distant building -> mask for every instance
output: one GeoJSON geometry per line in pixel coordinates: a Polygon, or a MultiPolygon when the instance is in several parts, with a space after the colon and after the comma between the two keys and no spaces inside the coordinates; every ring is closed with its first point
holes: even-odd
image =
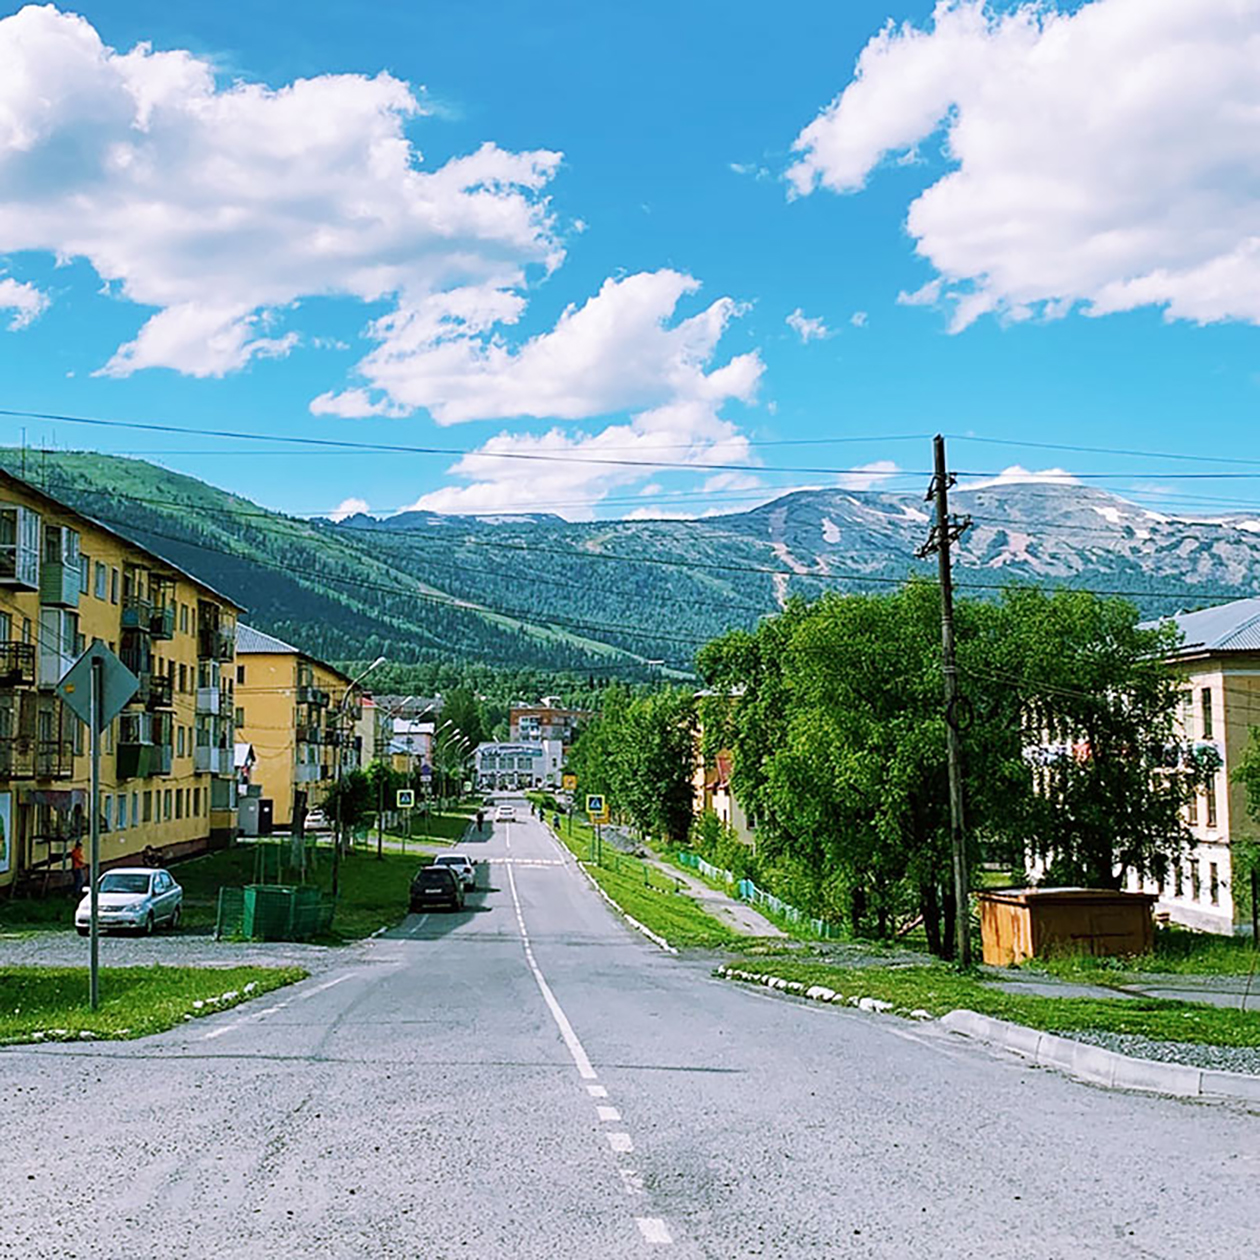
{"type": "Polygon", "coordinates": [[[587,711],[563,707],[558,697],[545,697],[534,705],[521,703],[511,706],[509,716],[509,738],[514,743],[554,740],[558,740],[567,752],[576,739],[582,725],[593,716],[587,711]]]}
{"type": "Polygon", "coordinates": [[[565,751],[559,740],[546,740],[507,742],[486,742],[478,746],[474,753],[477,785],[483,789],[510,788],[559,787],[565,751]]]}

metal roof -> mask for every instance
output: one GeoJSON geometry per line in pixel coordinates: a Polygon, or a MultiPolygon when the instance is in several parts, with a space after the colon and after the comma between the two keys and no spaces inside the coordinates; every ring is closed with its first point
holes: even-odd
{"type": "Polygon", "coordinates": [[[1193,612],[1180,612],[1169,618],[1162,619],[1176,624],[1183,634],[1183,642],[1179,650],[1182,654],[1200,652],[1260,651],[1260,598],[1248,598],[1193,612]]]}
{"type": "Polygon", "coordinates": [[[266,633],[238,621],[236,628],[236,650],[238,654],[249,653],[274,653],[303,655],[300,649],[266,633]]]}

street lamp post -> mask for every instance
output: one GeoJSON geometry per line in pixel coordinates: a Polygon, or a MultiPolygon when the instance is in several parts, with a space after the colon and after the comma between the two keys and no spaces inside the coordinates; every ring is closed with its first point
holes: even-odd
{"type": "Polygon", "coordinates": [[[339,890],[339,870],[342,841],[343,794],[345,751],[341,739],[343,720],[356,687],[374,670],[385,662],[385,656],[380,656],[348,684],[338,709],[333,731],[337,737],[336,814],[331,892],[335,903],[339,890]]]}

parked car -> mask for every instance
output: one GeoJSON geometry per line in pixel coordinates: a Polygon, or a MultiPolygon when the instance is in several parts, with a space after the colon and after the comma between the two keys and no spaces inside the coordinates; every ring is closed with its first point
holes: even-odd
{"type": "Polygon", "coordinates": [[[304,824],[305,831],[326,830],[331,828],[330,820],[322,808],[313,808],[307,812],[304,824]]]}
{"type": "Polygon", "coordinates": [[[410,890],[410,908],[412,913],[421,913],[437,907],[444,907],[454,910],[462,909],[464,905],[464,893],[463,884],[457,873],[448,866],[435,864],[421,867],[412,879],[410,890]]]}
{"type": "Polygon", "coordinates": [[[514,807],[509,805],[500,805],[497,810],[496,817],[496,821],[503,822],[511,821],[515,819],[515,814],[514,807]]]}
{"type": "Polygon", "coordinates": [[[440,865],[448,867],[456,871],[460,878],[465,890],[476,889],[476,871],[474,863],[467,855],[461,853],[449,852],[438,855],[434,860],[434,865],[440,865]]]}
{"type": "MultiPolygon", "coordinates": [[[[123,929],[151,933],[160,925],[173,928],[178,925],[182,911],[182,889],[167,871],[148,867],[114,868],[101,876],[98,886],[98,926],[102,931],[123,929]]],[[[75,912],[75,928],[80,935],[87,935],[90,929],[90,891],[86,891],[75,912]]]]}

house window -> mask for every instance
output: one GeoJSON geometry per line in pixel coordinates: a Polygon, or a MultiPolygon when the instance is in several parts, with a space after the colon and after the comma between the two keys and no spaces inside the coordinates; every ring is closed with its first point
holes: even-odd
{"type": "Polygon", "coordinates": [[[150,790],[146,790],[143,797],[143,819],[145,823],[149,823],[153,821],[153,792],[150,790]]]}
{"type": "Polygon", "coordinates": [[[172,816],[172,790],[168,788],[163,792],[163,817],[164,821],[170,821],[172,816]]]}
{"type": "Polygon", "coordinates": [[[177,728],[177,755],[181,757],[185,756],[185,728],[181,726],[177,728]]]}
{"type": "Polygon", "coordinates": [[[179,663],[179,681],[178,690],[182,693],[186,692],[187,688],[187,667],[185,663],[179,663]]]}
{"type": "Polygon", "coordinates": [[[94,572],[94,594],[97,599],[104,601],[107,597],[108,574],[107,566],[102,562],[96,560],[94,572]]]}
{"type": "Polygon", "coordinates": [[[181,633],[187,633],[189,628],[188,607],[186,604],[180,604],[180,629],[181,633]]]}
{"type": "Polygon", "coordinates": [[[1215,906],[1219,904],[1219,886],[1218,867],[1217,863],[1209,863],[1209,895],[1211,904],[1215,906]]]}
{"type": "Polygon", "coordinates": [[[113,797],[109,795],[105,795],[102,799],[100,827],[103,832],[107,832],[111,830],[112,825],[113,797]]]}
{"type": "Polygon", "coordinates": [[[80,593],[84,595],[88,594],[90,590],[91,576],[91,560],[86,554],[82,554],[80,560],[80,593]]]}
{"type": "Polygon", "coordinates": [[[22,642],[28,645],[31,641],[31,621],[29,617],[24,617],[22,629],[22,642]]]}
{"type": "Polygon", "coordinates": [[[235,726],[239,728],[244,726],[245,722],[245,711],[243,707],[237,707],[235,710],[235,726]]]}
{"type": "Polygon", "coordinates": [[[0,613],[0,641],[9,642],[12,637],[12,618],[10,614],[6,613],[0,613]]]}
{"type": "Polygon", "coordinates": [[[177,789],[175,793],[175,818],[178,820],[183,818],[183,789],[177,789]]]}
{"type": "Polygon", "coordinates": [[[118,796],[118,830],[127,830],[127,795],[121,792],[118,796]]]}
{"type": "Polygon", "coordinates": [[[1206,791],[1206,826],[1214,829],[1217,825],[1216,778],[1214,774],[1208,781],[1206,791]]]}
{"type": "Polygon", "coordinates": [[[1198,861],[1194,860],[1191,864],[1191,881],[1192,899],[1196,901],[1200,900],[1201,894],[1201,884],[1200,865],[1198,861]]]}
{"type": "Polygon", "coordinates": [[[131,792],[131,814],[134,826],[140,824],[140,796],[138,791],[131,792]]]}
{"type": "Polygon", "coordinates": [[[243,685],[245,682],[245,666],[242,664],[238,664],[236,668],[236,681],[238,685],[243,685]]]}
{"type": "Polygon", "coordinates": [[[1196,791],[1190,798],[1187,804],[1187,821],[1190,826],[1197,826],[1198,822],[1198,795],[1196,791]]]}
{"type": "Polygon", "coordinates": [[[201,811],[201,788],[197,787],[193,789],[193,815],[200,815],[201,811]]]}
{"type": "Polygon", "coordinates": [[[1210,688],[1203,688],[1200,693],[1201,701],[1202,737],[1206,740],[1213,738],[1213,718],[1212,695],[1210,688]]]}
{"type": "Polygon", "coordinates": [[[1179,861],[1175,864],[1174,871],[1174,890],[1176,898],[1182,898],[1184,893],[1183,864],[1179,861]]]}

